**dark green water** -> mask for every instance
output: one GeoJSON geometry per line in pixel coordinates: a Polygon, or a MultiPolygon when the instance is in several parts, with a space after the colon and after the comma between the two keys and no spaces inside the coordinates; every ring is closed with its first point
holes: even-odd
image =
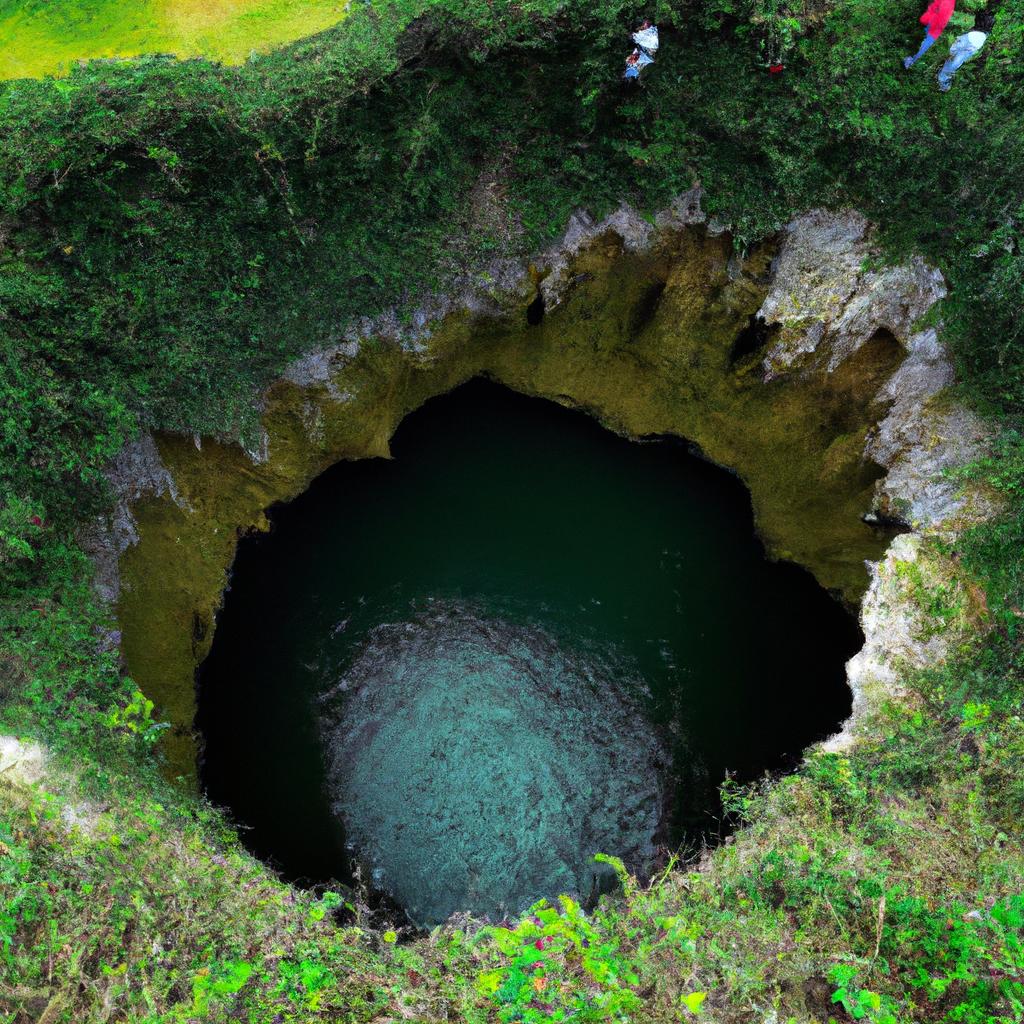
{"type": "Polygon", "coordinates": [[[639,872],[651,867],[661,851],[717,830],[717,786],[728,770],[743,778],[790,766],[806,745],[834,731],[851,706],[842,666],[861,641],[854,619],[796,566],[768,563],[754,533],[748,493],[736,479],[688,454],[678,442],[631,443],[608,433],[585,415],[476,381],[408,416],[393,440],[393,459],[336,465],[293,503],[274,510],[272,535],[243,541],[199,689],[199,725],[206,740],[201,774],[208,793],[245,824],[248,845],[297,880],[350,879],[353,865],[427,925],[461,908],[500,917],[563,890],[589,897],[606,883],[589,858],[598,851],[621,855],[639,872]]]}

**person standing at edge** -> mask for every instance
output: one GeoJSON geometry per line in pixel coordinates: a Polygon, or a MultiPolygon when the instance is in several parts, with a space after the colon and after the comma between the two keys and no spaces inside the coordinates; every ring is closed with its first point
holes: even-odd
{"type": "Polygon", "coordinates": [[[904,68],[909,70],[931,47],[943,32],[955,8],[956,0],[933,0],[919,20],[926,26],[926,35],[917,53],[904,59],[903,64],[904,68]]]}
{"type": "Polygon", "coordinates": [[[973,30],[958,37],[954,42],[950,50],[950,56],[938,73],[939,90],[943,92],[949,91],[953,77],[962,65],[973,58],[983,48],[993,24],[992,15],[982,11],[977,15],[973,30]]]}
{"type": "Polygon", "coordinates": [[[657,28],[650,19],[644,19],[638,31],[632,33],[631,40],[637,44],[627,59],[624,77],[629,83],[638,81],[643,68],[654,62],[654,57],[659,47],[659,37],[657,28]]]}

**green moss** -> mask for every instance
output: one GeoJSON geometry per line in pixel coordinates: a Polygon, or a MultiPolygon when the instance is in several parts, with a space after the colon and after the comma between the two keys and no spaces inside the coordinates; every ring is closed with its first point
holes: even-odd
{"type": "Polygon", "coordinates": [[[586,409],[612,429],[629,436],[676,435],[697,444],[709,458],[736,471],[749,486],[759,530],[772,556],[791,559],[811,568],[823,585],[855,604],[868,582],[864,560],[880,558],[886,539],[860,521],[871,501],[876,473],[861,460],[865,432],[880,413],[871,403],[883,375],[893,369],[893,352],[873,350],[852,359],[833,375],[812,372],[764,384],[751,362],[732,366],[732,344],[764,297],[759,281],[771,251],[753,252],[739,276],[729,274],[730,239],[690,229],[663,234],[650,253],[626,254],[618,237],[610,234],[582,252],[569,272],[570,287],[562,302],[535,326],[527,326],[525,307],[487,321],[455,313],[438,326],[426,353],[413,354],[382,340],[371,341],[333,380],[337,401],[324,387],[304,388],[281,381],[269,392],[263,423],[270,441],[268,461],[257,465],[238,447],[166,434],[157,439],[162,456],[178,487],[180,506],[165,498],[143,500],[134,508],[141,542],[124,553],[119,614],[125,654],[132,676],[175,726],[165,745],[173,773],[191,774],[193,763],[194,674],[211,644],[215,618],[239,535],[266,528],[265,509],[296,496],[325,468],[340,460],[387,455],[389,439],[404,416],[427,400],[478,374],[488,374],[517,390],[586,409]]]}

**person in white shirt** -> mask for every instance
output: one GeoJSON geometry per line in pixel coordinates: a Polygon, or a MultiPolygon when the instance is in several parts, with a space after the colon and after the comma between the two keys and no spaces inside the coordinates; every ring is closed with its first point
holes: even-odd
{"type": "Polygon", "coordinates": [[[992,25],[992,17],[983,12],[976,18],[974,30],[958,37],[954,42],[950,50],[950,55],[938,73],[939,90],[943,92],[949,91],[953,77],[962,65],[971,59],[981,50],[985,43],[992,25]]]}
{"type": "Polygon", "coordinates": [[[641,25],[638,31],[632,34],[632,40],[651,57],[653,63],[653,58],[659,47],[659,42],[658,29],[649,19],[645,19],[641,25]]]}
{"type": "Polygon", "coordinates": [[[630,36],[636,46],[627,59],[624,76],[627,81],[638,81],[641,70],[654,62],[654,54],[658,51],[659,44],[658,29],[649,19],[645,19],[638,30],[630,36]]]}

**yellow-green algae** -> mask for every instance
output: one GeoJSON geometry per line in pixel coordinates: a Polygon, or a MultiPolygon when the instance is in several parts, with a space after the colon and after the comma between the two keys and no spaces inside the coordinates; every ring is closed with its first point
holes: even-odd
{"type": "Polygon", "coordinates": [[[332,390],[278,381],[267,396],[263,422],[269,438],[269,459],[256,465],[240,447],[164,434],[156,439],[162,457],[176,484],[181,504],[166,498],[147,498],[134,505],[140,541],[121,556],[122,591],[118,608],[125,655],[133,677],[174,727],[165,747],[173,772],[188,775],[194,771],[194,673],[211,646],[215,618],[239,536],[265,527],[267,506],[293,498],[335,461],[387,455],[389,439],[404,416],[429,398],[483,373],[515,389],[586,409],[612,429],[630,436],[675,435],[692,440],[711,460],[735,470],[750,488],[758,528],[771,554],[807,565],[823,585],[855,603],[868,583],[864,561],[880,558],[887,539],[863,523],[879,470],[862,459],[865,434],[884,411],[873,404],[878,388],[903,357],[895,339],[879,337],[830,374],[814,368],[764,384],[755,356],[733,362],[733,345],[764,298],[771,248],[763,245],[738,266],[728,237],[691,228],[663,232],[645,254],[628,253],[614,232],[595,241],[573,260],[565,299],[537,325],[527,326],[525,304],[513,313],[487,320],[454,313],[438,325],[425,353],[411,353],[393,342],[372,340],[334,377],[332,390]]]}

